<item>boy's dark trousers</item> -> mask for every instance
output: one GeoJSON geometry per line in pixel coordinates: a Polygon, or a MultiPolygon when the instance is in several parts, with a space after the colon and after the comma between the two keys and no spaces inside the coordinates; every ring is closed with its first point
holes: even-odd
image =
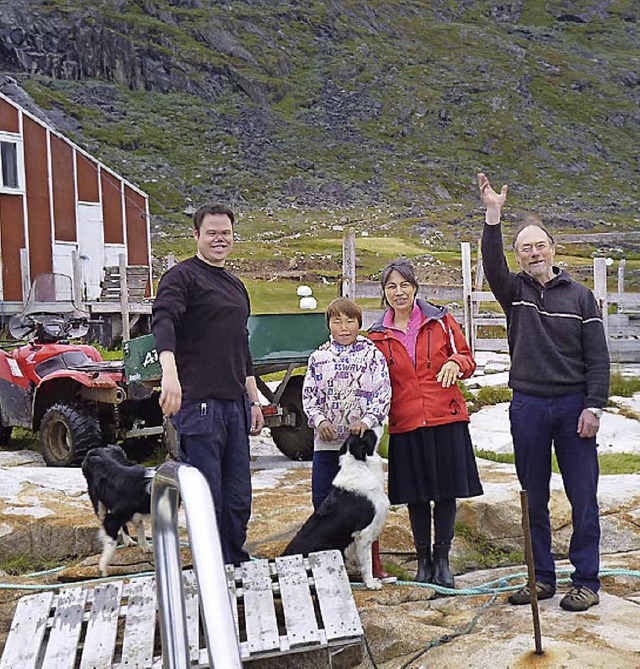
{"type": "Polygon", "coordinates": [[[556,587],[555,565],[551,551],[551,534],[549,509],[551,466],[551,446],[553,442],[566,493],[571,505],[573,530],[569,550],[569,558],[575,570],[571,578],[575,586],[585,585],[596,593],[599,589],[599,548],[600,532],[597,488],[599,469],[595,438],[581,438],[577,433],[578,419],[583,409],[583,393],[554,397],[537,397],[514,391],[509,411],[518,477],[523,489],[527,491],[536,580],[556,587]]]}
{"type": "Polygon", "coordinates": [[[328,450],[326,451],[314,451],[312,467],[312,501],[314,510],[317,510],[328,495],[332,482],[339,470],[339,451],[335,450],[328,450]]]}

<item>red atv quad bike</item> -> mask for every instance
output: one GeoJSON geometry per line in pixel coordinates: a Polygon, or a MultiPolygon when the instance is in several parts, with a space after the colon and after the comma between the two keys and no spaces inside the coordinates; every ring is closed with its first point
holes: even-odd
{"type": "Polygon", "coordinates": [[[10,351],[0,349],[0,446],[8,444],[13,426],[40,432],[40,451],[48,466],[68,466],[81,462],[85,454],[96,446],[123,441],[125,446],[157,444],[163,435],[162,419],[157,392],[138,384],[126,384],[123,361],[103,361],[100,353],[92,346],[70,342],[86,335],[89,329],[88,315],[77,308],[71,300],[71,280],[68,276],[47,274],[37,276],[24,309],[10,320],[9,329],[12,336],[29,342],[10,351]]]}

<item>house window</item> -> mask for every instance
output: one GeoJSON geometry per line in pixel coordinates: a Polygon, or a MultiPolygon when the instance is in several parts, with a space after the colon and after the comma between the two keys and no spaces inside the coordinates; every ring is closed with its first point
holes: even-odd
{"type": "Polygon", "coordinates": [[[18,164],[18,147],[16,142],[4,141],[0,141],[0,150],[1,182],[2,187],[6,188],[17,189],[20,187],[18,164]]]}

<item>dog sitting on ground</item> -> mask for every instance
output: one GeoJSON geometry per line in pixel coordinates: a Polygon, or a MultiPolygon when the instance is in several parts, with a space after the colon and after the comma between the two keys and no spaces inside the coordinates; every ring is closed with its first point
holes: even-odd
{"type": "Polygon", "coordinates": [[[87,482],[88,492],[96,515],[101,522],[100,535],[102,543],[102,553],[99,563],[100,572],[104,576],[116,550],[119,531],[123,532],[125,545],[130,545],[134,542],[129,535],[127,524],[131,523],[135,529],[139,547],[150,552],[152,548],[145,536],[143,517],[150,514],[151,483],[154,475],[144,467],[131,462],[121,447],[114,445],[93,448],[86,455],[82,464],[82,471],[87,482]]]}
{"type": "Polygon", "coordinates": [[[321,505],[305,523],[284,551],[283,555],[304,554],[318,551],[337,549],[342,551],[347,562],[357,560],[364,585],[370,589],[380,589],[383,585],[372,575],[372,544],[379,536],[389,511],[389,501],[384,491],[382,460],[375,450],[377,438],[373,430],[367,430],[363,437],[351,434],[344,442],[340,451],[340,469],[333,481],[328,495],[321,505]]]}

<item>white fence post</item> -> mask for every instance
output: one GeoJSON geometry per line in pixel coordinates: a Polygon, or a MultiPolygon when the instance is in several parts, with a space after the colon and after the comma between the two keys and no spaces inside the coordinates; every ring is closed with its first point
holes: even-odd
{"type": "Polygon", "coordinates": [[[461,242],[461,255],[463,286],[463,309],[465,336],[470,347],[473,356],[475,353],[475,329],[473,319],[472,290],[473,291],[471,265],[471,255],[469,242],[461,242]]]}
{"type": "Polygon", "coordinates": [[[602,316],[605,335],[608,341],[609,328],[608,319],[608,306],[607,283],[607,271],[606,258],[594,258],[593,262],[594,276],[594,295],[598,303],[602,316]]]}
{"type": "Polygon", "coordinates": [[[356,265],[355,232],[351,227],[347,231],[343,239],[342,276],[341,295],[352,299],[356,299],[356,265]]]}
{"type": "MultiPolygon", "coordinates": [[[[624,258],[620,260],[617,273],[617,292],[620,294],[624,293],[625,288],[624,285],[625,281],[624,278],[626,262],[624,258]]],[[[621,309],[620,304],[618,304],[617,310],[620,311],[621,309]]]]}

